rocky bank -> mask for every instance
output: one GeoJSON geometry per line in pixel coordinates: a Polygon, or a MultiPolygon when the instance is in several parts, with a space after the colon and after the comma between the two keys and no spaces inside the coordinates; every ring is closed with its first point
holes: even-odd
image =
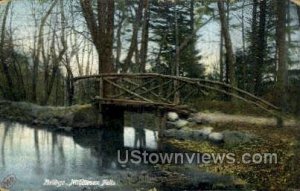
{"type": "Polygon", "coordinates": [[[29,124],[40,125],[51,126],[64,129],[64,130],[69,131],[73,128],[83,128],[95,126],[97,125],[97,113],[92,105],[76,105],[68,107],[61,107],[41,106],[29,103],[23,102],[0,101],[0,118],[29,124]]]}

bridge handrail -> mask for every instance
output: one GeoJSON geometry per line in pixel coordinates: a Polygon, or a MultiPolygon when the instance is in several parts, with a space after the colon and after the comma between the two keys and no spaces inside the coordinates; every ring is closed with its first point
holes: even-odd
{"type": "Polygon", "coordinates": [[[189,83],[196,83],[200,82],[201,83],[205,83],[222,86],[230,89],[237,92],[248,96],[253,99],[257,101],[259,101],[265,105],[277,111],[281,109],[271,103],[264,100],[248,92],[243,90],[236,87],[234,87],[228,84],[216,81],[202,79],[196,78],[191,78],[180,76],[173,76],[155,73],[102,73],[104,74],[91,75],[75,77],[73,79],[74,82],[81,80],[97,78],[112,77],[127,77],[134,78],[141,77],[145,78],[150,77],[157,77],[166,78],[170,79],[183,81],[189,83]]]}

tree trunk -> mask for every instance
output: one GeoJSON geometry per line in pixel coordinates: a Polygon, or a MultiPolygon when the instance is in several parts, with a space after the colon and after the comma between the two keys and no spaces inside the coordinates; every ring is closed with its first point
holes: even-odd
{"type": "Polygon", "coordinates": [[[5,58],[5,54],[6,56],[7,54],[4,47],[5,47],[5,41],[6,35],[5,37],[6,31],[6,25],[8,14],[11,4],[11,2],[9,2],[6,7],[3,18],[2,23],[1,31],[0,48],[0,64],[2,65],[2,69],[3,75],[4,75],[6,80],[6,84],[4,86],[4,92],[3,92],[6,98],[9,99],[15,100],[16,98],[13,91],[14,90],[14,86],[12,78],[9,71],[9,68],[6,62],[7,62],[7,58],[5,58]]]}
{"type": "Polygon", "coordinates": [[[219,0],[218,3],[218,7],[220,15],[221,27],[222,32],[224,36],[225,47],[226,51],[226,56],[228,64],[228,76],[230,85],[235,86],[236,86],[235,73],[235,62],[236,62],[230,35],[229,29],[229,25],[226,18],[225,10],[224,6],[224,2],[223,0],[219,0]]]}
{"type": "Polygon", "coordinates": [[[257,44],[257,50],[256,55],[257,53],[256,59],[257,57],[255,64],[255,85],[254,89],[255,95],[262,95],[262,69],[264,68],[265,64],[265,56],[267,47],[266,46],[266,5],[266,1],[260,1],[259,4],[260,11],[259,16],[259,22],[257,44]]]}
{"type": "Polygon", "coordinates": [[[300,6],[297,6],[297,12],[298,18],[299,26],[300,28],[300,6]]]}
{"type": "Polygon", "coordinates": [[[120,21],[118,23],[117,32],[116,36],[117,40],[116,57],[116,68],[120,67],[121,63],[120,62],[122,47],[122,40],[121,38],[122,34],[122,30],[123,24],[125,20],[124,10],[123,9],[121,15],[119,15],[120,21]]]}
{"type": "Polygon", "coordinates": [[[247,76],[246,72],[247,68],[247,64],[245,60],[246,50],[246,43],[245,26],[245,5],[246,1],[244,0],[243,0],[242,11],[242,16],[241,20],[243,21],[241,21],[242,27],[242,52],[243,50],[242,55],[242,89],[246,89],[246,82],[247,76]]]}
{"type": "Polygon", "coordinates": [[[62,45],[62,49],[59,50],[58,53],[56,52],[55,43],[56,30],[54,27],[53,32],[53,39],[51,47],[51,54],[52,60],[51,58],[52,65],[52,69],[51,74],[52,75],[48,76],[48,71],[44,71],[47,73],[47,78],[45,88],[45,96],[42,102],[43,105],[46,105],[48,103],[55,81],[55,80],[58,76],[60,63],[62,60],[64,55],[67,50],[68,47],[67,44],[65,37],[66,20],[64,10],[63,0],[60,0],[60,7],[61,19],[60,23],[61,27],[61,35],[60,42],[62,45]]]}
{"type": "MultiPolygon", "coordinates": [[[[251,55],[251,60],[253,64],[253,68],[255,68],[255,65],[257,61],[257,53],[258,47],[257,49],[258,43],[257,45],[258,39],[257,41],[258,27],[258,20],[257,22],[258,14],[258,0],[253,0],[252,14],[251,31],[251,36],[250,34],[251,42],[251,49],[250,47],[251,55]]],[[[250,79],[248,79],[249,89],[250,92],[255,93],[255,85],[256,83],[251,82],[250,79]]],[[[255,76],[255,71],[253,71],[253,76],[255,76]]]]}
{"type": "Polygon", "coordinates": [[[140,72],[142,73],[146,72],[146,68],[147,56],[148,49],[149,33],[149,25],[150,17],[149,2],[148,0],[144,0],[144,17],[142,29],[142,39],[141,43],[140,58],[140,72]]]}
{"type": "Polygon", "coordinates": [[[286,80],[287,74],[286,76],[287,70],[287,66],[286,61],[287,63],[286,46],[286,0],[276,0],[277,4],[276,3],[277,7],[276,6],[277,11],[276,34],[276,40],[278,60],[277,59],[278,64],[277,79],[277,83],[276,83],[278,91],[279,91],[279,101],[282,109],[285,110],[286,108],[286,92],[287,78],[286,80]]]}
{"type": "Polygon", "coordinates": [[[43,36],[44,34],[44,28],[47,20],[55,6],[57,2],[57,0],[55,0],[52,4],[49,9],[43,17],[42,17],[39,29],[37,46],[33,53],[33,65],[32,84],[32,92],[31,101],[35,103],[37,102],[37,93],[36,88],[37,90],[38,71],[40,59],[40,52],[42,48],[42,46],[44,42],[43,36]]]}
{"type": "MultiPolygon", "coordinates": [[[[113,53],[112,48],[113,50],[114,28],[114,15],[115,9],[114,0],[97,0],[97,13],[94,13],[94,8],[93,10],[92,2],[88,0],[80,0],[82,11],[88,28],[92,38],[93,44],[95,45],[98,55],[99,62],[98,65],[98,70],[99,74],[104,73],[111,73],[114,71],[113,58],[113,53]]],[[[104,90],[104,94],[110,94],[111,88],[108,87],[104,90]]]]}
{"type": "Polygon", "coordinates": [[[130,67],[130,66],[134,52],[138,53],[136,51],[138,44],[138,32],[141,24],[143,9],[143,0],[140,0],[138,6],[138,8],[136,12],[136,17],[135,21],[133,25],[133,34],[132,34],[130,46],[126,57],[124,63],[124,65],[122,70],[125,74],[127,72],[130,67]]]}
{"type": "Polygon", "coordinates": [[[224,49],[224,44],[223,33],[221,29],[220,34],[220,53],[219,51],[220,59],[219,58],[220,66],[220,82],[224,82],[224,64],[223,59],[224,61],[223,57],[224,53],[223,49],[224,51],[223,47],[224,49]]]}

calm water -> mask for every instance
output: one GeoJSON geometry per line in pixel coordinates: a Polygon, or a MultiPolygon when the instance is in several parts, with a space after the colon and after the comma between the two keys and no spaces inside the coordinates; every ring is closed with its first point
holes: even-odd
{"type": "Polygon", "coordinates": [[[121,174],[125,174],[129,171],[148,169],[150,166],[126,166],[119,165],[117,151],[127,149],[131,150],[135,148],[145,150],[154,151],[159,147],[158,140],[158,132],[145,128],[141,128],[141,123],[137,122],[136,117],[132,116],[127,123],[135,126],[120,128],[118,130],[108,129],[100,129],[78,130],[68,134],[60,132],[26,126],[18,123],[4,122],[0,122],[0,181],[9,175],[14,175],[17,179],[11,190],[29,190],[81,190],[85,187],[63,187],[59,188],[51,186],[42,185],[48,180],[54,180],[65,181],[69,183],[74,179],[78,180],[82,179],[101,182],[105,184],[117,184],[113,187],[121,188],[120,181],[122,179],[121,174]]]}

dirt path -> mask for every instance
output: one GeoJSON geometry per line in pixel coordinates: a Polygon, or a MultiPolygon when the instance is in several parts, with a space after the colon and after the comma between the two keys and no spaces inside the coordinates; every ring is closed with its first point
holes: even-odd
{"type": "MultiPolygon", "coordinates": [[[[248,124],[258,125],[269,126],[276,126],[277,124],[277,120],[276,118],[258,117],[253,116],[237,115],[228,114],[220,113],[206,113],[201,112],[194,114],[192,118],[196,121],[201,122],[212,123],[229,123],[248,124]]],[[[300,122],[293,119],[285,119],[283,123],[285,127],[286,126],[300,127],[300,122]]]]}

